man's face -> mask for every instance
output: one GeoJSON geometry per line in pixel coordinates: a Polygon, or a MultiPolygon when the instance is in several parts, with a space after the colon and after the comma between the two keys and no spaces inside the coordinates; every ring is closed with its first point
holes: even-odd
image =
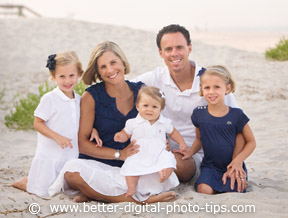
{"type": "Polygon", "coordinates": [[[189,65],[189,54],[191,53],[192,49],[192,48],[191,44],[187,46],[187,42],[185,38],[182,33],[178,32],[176,33],[170,33],[164,34],[161,40],[161,51],[159,48],[159,53],[161,57],[162,57],[170,72],[171,73],[176,72],[174,73],[180,72],[187,66],[189,65]]]}

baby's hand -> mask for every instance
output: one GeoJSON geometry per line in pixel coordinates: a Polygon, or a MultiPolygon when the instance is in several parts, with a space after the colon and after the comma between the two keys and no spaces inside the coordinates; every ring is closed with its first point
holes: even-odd
{"type": "Polygon", "coordinates": [[[69,148],[73,148],[72,144],[71,143],[72,139],[65,137],[61,135],[57,135],[55,138],[55,140],[59,146],[63,149],[69,147],[69,148]]]}
{"type": "Polygon", "coordinates": [[[125,133],[121,132],[117,132],[114,136],[114,141],[117,142],[123,142],[127,141],[127,137],[125,133]]]}
{"type": "Polygon", "coordinates": [[[95,146],[98,147],[102,147],[102,140],[101,140],[97,131],[95,128],[93,128],[91,133],[90,140],[91,141],[93,141],[95,138],[96,144],[95,146]]]}
{"type": "Polygon", "coordinates": [[[183,153],[184,152],[188,151],[188,147],[186,143],[182,143],[184,144],[179,144],[180,149],[183,153]]]}

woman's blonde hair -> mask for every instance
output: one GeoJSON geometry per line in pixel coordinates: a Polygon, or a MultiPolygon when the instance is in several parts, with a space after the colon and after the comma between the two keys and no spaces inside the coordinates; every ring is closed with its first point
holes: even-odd
{"type": "Polygon", "coordinates": [[[81,76],[83,72],[82,67],[82,65],[75,51],[64,51],[66,52],[57,53],[55,57],[53,59],[55,60],[54,64],[54,68],[50,69],[49,67],[49,71],[51,78],[54,77],[55,77],[55,71],[58,65],[59,66],[64,66],[72,63],[73,64],[76,66],[79,76],[81,76]]]}
{"type": "Polygon", "coordinates": [[[97,80],[103,81],[99,73],[98,68],[98,63],[97,65],[98,58],[102,56],[106,51],[110,51],[120,58],[124,65],[125,69],[125,74],[128,74],[130,71],[130,66],[127,59],[125,55],[118,45],[113,42],[107,41],[97,45],[93,51],[90,57],[90,60],[87,68],[83,75],[82,80],[86,85],[91,85],[94,81],[94,84],[97,80]]]}
{"type": "Polygon", "coordinates": [[[160,103],[161,107],[161,110],[163,110],[165,106],[165,98],[164,93],[157,88],[153,86],[144,86],[146,85],[142,86],[138,93],[137,97],[136,104],[137,105],[141,99],[143,93],[151,97],[160,103]]]}
{"type": "Polygon", "coordinates": [[[231,89],[230,90],[227,94],[228,94],[231,92],[233,93],[235,90],[235,83],[230,72],[229,73],[228,69],[223,66],[219,65],[213,65],[215,66],[211,66],[207,67],[205,71],[200,76],[200,88],[199,95],[202,96],[203,96],[202,85],[201,87],[202,81],[202,79],[204,75],[213,75],[217,76],[223,80],[227,85],[229,84],[231,85],[231,89]]]}

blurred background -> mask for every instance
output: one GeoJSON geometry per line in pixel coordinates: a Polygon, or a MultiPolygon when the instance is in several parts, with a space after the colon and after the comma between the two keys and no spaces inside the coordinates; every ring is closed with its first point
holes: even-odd
{"type": "MultiPolygon", "coordinates": [[[[106,0],[102,1],[96,0],[82,0],[80,1],[74,0],[0,0],[0,5],[23,5],[44,17],[65,18],[100,23],[110,24],[146,30],[155,31],[168,24],[173,23],[178,23],[191,30],[200,31],[272,31],[283,32],[288,30],[288,0],[282,0],[211,0],[117,0],[106,0]]],[[[6,13],[15,12],[15,8],[7,9],[0,8],[2,10],[1,17],[12,16],[6,13]]],[[[23,15],[32,17],[36,15],[27,10],[23,10],[23,15]]]]}

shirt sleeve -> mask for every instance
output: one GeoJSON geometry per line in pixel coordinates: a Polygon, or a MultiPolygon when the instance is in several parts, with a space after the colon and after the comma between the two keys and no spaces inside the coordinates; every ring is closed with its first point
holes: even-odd
{"type": "Polygon", "coordinates": [[[171,120],[166,118],[165,126],[166,130],[167,135],[168,134],[171,134],[172,133],[174,128],[172,124],[172,121],[171,120]]]}
{"type": "Polygon", "coordinates": [[[239,109],[239,114],[237,122],[237,127],[236,125],[237,133],[243,132],[242,131],[244,127],[249,121],[249,119],[243,111],[239,109]]]}
{"type": "Polygon", "coordinates": [[[142,74],[131,80],[131,81],[135,82],[139,82],[140,81],[144,83],[145,85],[150,86],[155,86],[156,77],[156,73],[153,71],[149,71],[149,72],[142,74]]]}
{"type": "Polygon", "coordinates": [[[229,93],[229,94],[225,96],[224,101],[224,103],[228,106],[235,108],[239,108],[238,104],[234,95],[232,94],[234,93],[229,93]]]}
{"type": "Polygon", "coordinates": [[[49,120],[53,113],[54,113],[54,109],[52,100],[50,96],[50,95],[45,94],[47,95],[42,96],[42,97],[39,104],[34,112],[34,116],[39,118],[45,121],[49,120]]]}
{"type": "Polygon", "coordinates": [[[135,119],[130,119],[128,120],[127,120],[125,125],[124,130],[128,135],[132,135],[132,132],[134,128],[133,129],[134,124],[133,120],[135,119]]]}
{"type": "Polygon", "coordinates": [[[198,128],[198,122],[197,115],[198,114],[197,110],[198,112],[197,108],[195,108],[191,116],[191,120],[194,126],[198,128]]]}

